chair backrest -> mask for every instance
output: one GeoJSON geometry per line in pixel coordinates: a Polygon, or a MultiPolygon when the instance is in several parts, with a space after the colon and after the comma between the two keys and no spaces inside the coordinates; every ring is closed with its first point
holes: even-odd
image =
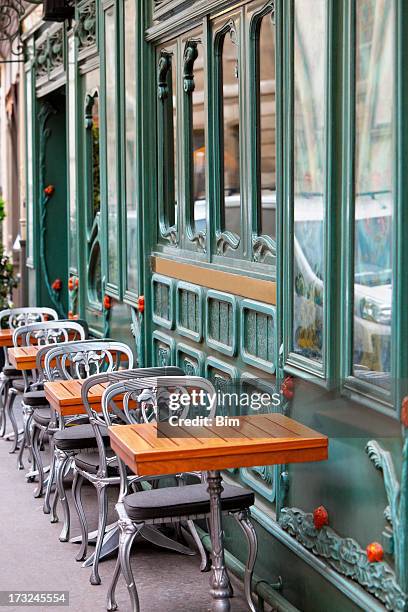
{"type": "MultiPolygon", "coordinates": [[[[205,416],[211,419],[215,416],[217,408],[217,393],[215,388],[209,380],[198,376],[185,376],[183,371],[183,375],[168,375],[164,377],[159,374],[149,378],[133,377],[110,385],[105,391],[102,398],[102,411],[105,422],[109,425],[113,424],[111,416],[111,406],[116,404],[115,399],[121,398],[124,414],[130,423],[151,421],[151,415],[144,415],[142,410],[132,412],[129,408],[130,402],[135,400],[139,403],[148,396],[152,401],[151,407],[155,421],[167,421],[170,415],[185,419],[193,406],[194,414],[189,416],[205,416]]],[[[114,416],[118,415],[115,409],[114,416]]]]}
{"type": "Polygon", "coordinates": [[[23,326],[16,328],[13,334],[13,343],[15,347],[19,346],[40,345],[50,344],[60,342],[67,342],[70,340],[86,340],[88,333],[87,326],[76,321],[68,320],[59,320],[55,321],[46,321],[23,326]]]}
{"type": "Polygon", "coordinates": [[[60,343],[50,348],[46,347],[40,348],[37,354],[37,370],[42,372],[47,381],[77,379],[85,379],[92,375],[117,371],[121,368],[132,369],[134,360],[132,350],[126,344],[109,340],[87,340],[74,342],[60,343]]]}
{"type": "MultiPolygon", "coordinates": [[[[184,376],[184,370],[175,366],[166,366],[162,367],[138,368],[131,370],[126,370],[115,372],[98,374],[90,377],[83,383],[81,391],[82,402],[94,430],[100,456],[100,472],[106,474],[106,457],[104,443],[100,429],[100,425],[109,425],[114,422],[122,424],[132,422],[124,412],[122,408],[117,406],[113,401],[105,400],[109,403],[108,413],[112,415],[105,419],[104,412],[100,413],[96,412],[91,406],[89,399],[89,394],[94,386],[108,383],[109,386],[131,380],[158,377],[164,378],[168,376],[178,377],[179,378],[184,376]]],[[[115,393],[116,397],[120,393],[115,393]]]]}
{"type": "Polygon", "coordinates": [[[54,320],[58,320],[59,316],[55,310],[47,307],[23,307],[19,308],[13,308],[0,311],[0,328],[2,328],[6,319],[6,327],[13,329],[33,323],[54,320]]]}

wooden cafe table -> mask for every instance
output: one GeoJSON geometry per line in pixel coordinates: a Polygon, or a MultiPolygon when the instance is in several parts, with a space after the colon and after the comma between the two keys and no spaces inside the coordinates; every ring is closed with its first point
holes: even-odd
{"type": "Polygon", "coordinates": [[[238,416],[233,421],[239,420],[239,425],[211,425],[203,427],[174,427],[175,435],[171,437],[172,426],[167,423],[113,426],[109,428],[111,447],[122,461],[138,476],[149,476],[194,471],[208,471],[208,491],[210,499],[210,531],[212,547],[214,551],[210,582],[213,601],[213,611],[230,611],[228,582],[226,574],[222,536],[221,507],[222,478],[219,470],[234,468],[326,460],[328,455],[328,441],[327,437],[281,414],[238,416]]]}
{"type": "Polygon", "coordinates": [[[13,345],[13,337],[14,329],[10,328],[6,328],[8,329],[0,329],[0,346],[3,347],[12,347],[13,345]]]}
{"type": "Polygon", "coordinates": [[[28,345],[30,346],[8,348],[8,355],[10,364],[16,369],[23,371],[24,370],[31,370],[36,368],[36,358],[38,349],[43,347],[45,345],[28,345]]]}

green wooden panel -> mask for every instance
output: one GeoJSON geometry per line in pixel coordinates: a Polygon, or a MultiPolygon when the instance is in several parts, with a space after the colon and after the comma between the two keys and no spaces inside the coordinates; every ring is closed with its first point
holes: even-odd
{"type": "Polygon", "coordinates": [[[154,274],[151,279],[152,293],[152,319],[154,323],[168,329],[172,329],[174,325],[174,281],[166,277],[160,275],[154,274]]]}
{"type": "Polygon", "coordinates": [[[176,328],[178,333],[200,343],[202,337],[203,317],[203,308],[202,289],[198,286],[183,282],[178,282],[176,289],[176,328]]]}
{"type": "Polygon", "coordinates": [[[218,291],[208,290],[206,296],[206,314],[205,318],[206,330],[206,344],[210,347],[220,352],[230,356],[234,356],[236,351],[237,343],[237,300],[235,296],[229,295],[218,291]]]}

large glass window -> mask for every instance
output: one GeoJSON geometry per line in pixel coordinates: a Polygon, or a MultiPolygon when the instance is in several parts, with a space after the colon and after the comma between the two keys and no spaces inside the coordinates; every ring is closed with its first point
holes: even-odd
{"type": "Polygon", "coordinates": [[[108,283],[118,286],[119,281],[118,250],[118,197],[117,174],[117,99],[116,38],[116,22],[115,7],[113,6],[105,11],[105,99],[106,121],[106,186],[108,230],[108,283]]]}
{"type": "Polygon", "coordinates": [[[70,36],[68,43],[68,84],[69,106],[69,127],[68,136],[69,162],[69,217],[70,221],[69,242],[69,264],[71,270],[76,271],[77,269],[77,205],[77,188],[76,184],[77,180],[76,166],[77,162],[76,147],[76,74],[75,51],[75,36],[70,36]]]}
{"type": "MultiPolygon", "coordinates": [[[[86,143],[85,172],[87,179],[87,212],[89,237],[88,292],[88,299],[95,306],[99,308],[102,300],[102,288],[101,257],[99,239],[99,218],[101,198],[100,181],[100,134],[99,101],[97,90],[94,90],[86,95],[86,143]]],[[[87,73],[90,75],[89,84],[94,84],[95,79],[93,73],[87,73]]]]}
{"type": "Polygon", "coordinates": [[[206,162],[205,135],[205,82],[204,49],[200,40],[191,40],[186,43],[184,54],[184,89],[186,96],[189,96],[190,103],[187,130],[190,130],[190,141],[189,146],[190,150],[192,175],[189,179],[192,189],[190,208],[191,223],[193,231],[204,233],[206,229],[206,178],[205,174],[206,162]]]}
{"type": "Polygon", "coordinates": [[[309,0],[295,0],[294,5],[294,156],[293,161],[294,189],[294,251],[293,276],[294,280],[293,299],[293,343],[292,350],[296,353],[319,362],[323,361],[324,312],[324,258],[325,242],[324,238],[325,144],[325,83],[326,61],[326,0],[314,0],[312,12],[309,0]]]}
{"type": "Polygon", "coordinates": [[[355,146],[354,259],[354,326],[353,349],[353,375],[378,385],[387,386],[389,382],[391,352],[392,286],[392,235],[393,197],[393,166],[395,159],[393,134],[394,124],[394,101],[393,94],[395,85],[393,68],[394,26],[393,0],[356,0],[355,109],[355,146]]]}
{"type": "Polygon", "coordinates": [[[135,0],[125,0],[124,7],[124,50],[125,56],[124,67],[125,89],[125,158],[127,229],[127,288],[137,292],[137,233],[136,168],[135,164],[136,152],[136,36],[135,9],[135,0]]]}
{"type": "Polygon", "coordinates": [[[238,236],[240,235],[241,216],[241,190],[240,163],[239,86],[239,51],[236,31],[232,27],[223,37],[221,45],[221,75],[222,145],[221,149],[222,161],[222,169],[221,176],[223,184],[221,218],[221,231],[229,231],[238,236]]]}
{"type": "Polygon", "coordinates": [[[32,77],[32,71],[31,69],[26,72],[26,104],[27,112],[26,116],[27,130],[27,191],[26,197],[27,207],[27,229],[28,233],[27,240],[27,258],[30,265],[33,265],[33,253],[34,255],[33,241],[34,237],[33,226],[34,215],[33,214],[34,199],[33,158],[33,125],[32,118],[34,113],[33,104],[32,77]]]}
{"type": "Polygon", "coordinates": [[[275,30],[272,13],[268,13],[260,20],[257,58],[258,68],[258,154],[259,188],[258,223],[258,232],[275,238],[276,234],[276,135],[275,54],[275,30]]]}
{"type": "Polygon", "coordinates": [[[161,237],[172,243],[177,243],[178,177],[177,117],[177,44],[167,44],[165,49],[160,49],[158,55],[158,138],[159,142],[158,157],[158,184],[159,228],[161,237]]]}

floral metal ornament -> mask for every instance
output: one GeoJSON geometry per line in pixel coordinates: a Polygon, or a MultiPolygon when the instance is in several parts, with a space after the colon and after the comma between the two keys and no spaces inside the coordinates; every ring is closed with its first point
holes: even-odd
{"type": "MultiPolygon", "coordinates": [[[[339,535],[331,528],[323,525],[319,530],[314,524],[313,515],[296,508],[283,508],[280,514],[279,523],[282,529],[286,531],[298,541],[302,546],[323,559],[337,572],[355,581],[383,603],[386,609],[398,612],[404,612],[407,608],[408,598],[398,583],[396,575],[389,564],[381,560],[371,563],[366,552],[353,538],[344,538],[339,535]]],[[[379,551],[375,548],[375,555],[379,557],[379,551]]]]}

